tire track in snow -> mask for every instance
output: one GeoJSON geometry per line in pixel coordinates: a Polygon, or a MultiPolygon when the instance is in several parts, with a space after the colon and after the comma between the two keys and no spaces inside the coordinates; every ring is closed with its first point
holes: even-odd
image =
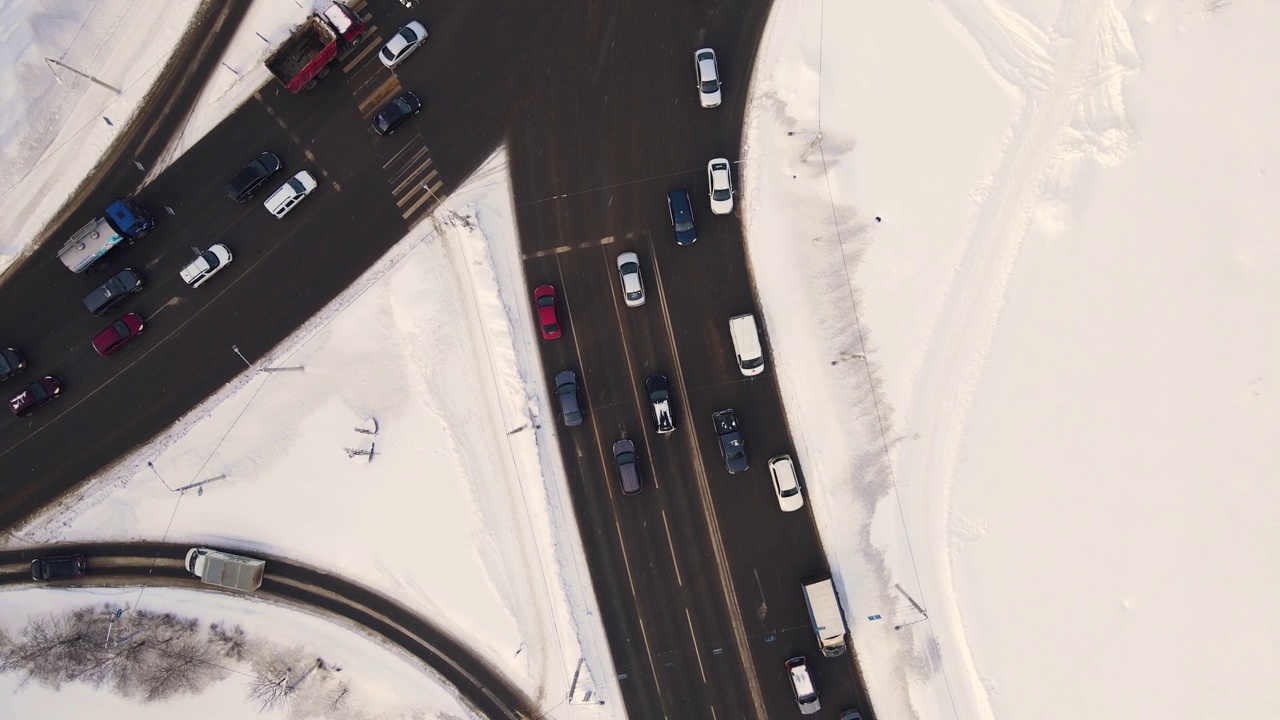
{"type": "Polygon", "coordinates": [[[925,547],[948,549],[941,562],[924,566],[920,591],[923,602],[938,614],[928,620],[944,658],[963,664],[964,683],[945,680],[961,717],[994,717],[991,700],[976,668],[952,585],[949,511],[959,452],[965,436],[972,399],[981,382],[1011,276],[1035,211],[1055,177],[1059,193],[1069,165],[1085,155],[1107,164],[1117,162],[1132,142],[1120,92],[1122,79],[1139,64],[1125,20],[1112,0],[1067,0],[1061,5],[1054,30],[1049,33],[1007,8],[981,0],[944,0],[943,5],[979,46],[993,71],[1023,95],[1025,102],[995,175],[975,196],[979,206],[963,256],[954,273],[917,376],[903,427],[907,436],[920,439],[898,451],[897,482],[907,508],[908,532],[923,539],[925,547]]]}

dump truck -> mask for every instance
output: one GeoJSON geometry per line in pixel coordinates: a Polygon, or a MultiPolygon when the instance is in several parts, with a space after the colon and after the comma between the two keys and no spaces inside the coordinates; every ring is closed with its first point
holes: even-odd
{"type": "Polygon", "coordinates": [[[193,548],[186,554],[186,567],[188,571],[200,578],[204,583],[246,592],[251,592],[261,587],[265,568],[265,561],[206,548],[193,548]]]}
{"type": "Polygon", "coordinates": [[[812,578],[801,583],[812,626],[818,641],[822,654],[826,657],[838,657],[846,651],[845,637],[848,631],[832,578],[812,578]]]}
{"type": "Polygon", "coordinates": [[[274,76],[293,93],[311,89],[329,73],[331,63],[337,59],[339,52],[358,45],[368,27],[360,17],[340,3],[335,3],[321,13],[311,16],[278,48],[265,60],[265,65],[274,76]]]}
{"type": "Polygon", "coordinates": [[[118,198],[107,206],[104,215],[91,221],[75,233],[64,245],[58,254],[58,258],[73,272],[81,273],[89,269],[96,261],[122,242],[130,242],[145,237],[154,226],[154,221],[144,208],[130,198],[118,198]]]}

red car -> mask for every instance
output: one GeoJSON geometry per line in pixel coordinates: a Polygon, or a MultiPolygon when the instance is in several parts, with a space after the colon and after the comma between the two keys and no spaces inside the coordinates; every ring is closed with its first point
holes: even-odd
{"type": "Polygon", "coordinates": [[[29,414],[53,399],[61,392],[60,382],[54,376],[46,376],[31,384],[9,400],[9,407],[14,414],[21,417],[29,414]]]}
{"type": "Polygon", "coordinates": [[[118,320],[94,336],[92,343],[95,350],[102,356],[109,356],[131,341],[143,331],[144,327],[143,319],[137,313],[129,313],[118,320]]]}
{"type": "Polygon", "coordinates": [[[550,285],[541,285],[534,290],[534,299],[541,331],[543,339],[558,339],[561,335],[561,328],[558,317],[555,288],[550,285]]]}

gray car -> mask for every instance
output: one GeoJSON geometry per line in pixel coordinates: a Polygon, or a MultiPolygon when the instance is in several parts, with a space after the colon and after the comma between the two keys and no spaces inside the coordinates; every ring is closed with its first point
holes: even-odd
{"type": "Polygon", "coordinates": [[[635,444],[632,440],[623,439],[614,443],[613,448],[614,461],[617,469],[622,489],[624,495],[634,495],[640,493],[642,486],[642,481],[638,466],[638,457],[635,451],[635,444]]]}
{"type": "Polygon", "coordinates": [[[583,414],[579,400],[577,379],[574,370],[566,369],[556,374],[555,379],[556,390],[565,426],[572,427],[581,425],[583,421],[583,414]]]}

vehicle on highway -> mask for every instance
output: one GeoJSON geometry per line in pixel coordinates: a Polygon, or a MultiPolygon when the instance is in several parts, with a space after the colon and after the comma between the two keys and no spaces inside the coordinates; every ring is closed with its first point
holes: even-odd
{"type": "Polygon", "coordinates": [[[682,188],[668,192],[667,196],[669,215],[677,244],[684,246],[693,244],[697,238],[690,197],[688,191],[682,188]]]}
{"type": "Polygon", "coordinates": [[[87,566],[85,555],[75,554],[74,555],[52,556],[44,557],[33,560],[31,564],[31,572],[33,580],[44,581],[79,578],[85,574],[87,566]]]}
{"type": "Polygon", "coordinates": [[[713,108],[721,105],[721,86],[715,52],[710,48],[701,48],[694,53],[695,67],[700,103],[703,108],[713,108]]]}
{"type": "Polygon", "coordinates": [[[180,275],[184,282],[193,288],[197,288],[232,262],[233,258],[232,253],[225,244],[215,244],[200,254],[180,271],[180,275]]]}
{"type": "Polygon", "coordinates": [[[800,583],[813,630],[821,651],[824,657],[837,657],[845,653],[847,648],[845,640],[848,631],[842,607],[832,577],[807,578],[800,583]]]}
{"type": "Polygon", "coordinates": [[[0,382],[8,380],[15,376],[27,365],[24,356],[16,349],[11,347],[9,348],[0,348],[0,382]]]}
{"type": "Polygon", "coordinates": [[[419,21],[411,21],[397,32],[384,46],[379,54],[379,58],[384,66],[390,69],[394,69],[400,64],[414,51],[426,41],[428,34],[424,26],[419,21]]]}
{"type": "Polygon", "coordinates": [[[735,413],[731,408],[716,412],[712,416],[718,439],[719,448],[727,470],[732,474],[743,472],[749,469],[749,463],[744,438],[739,428],[735,413]]]}
{"type": "Polygon", "coordinates": [[[781,510],[785,512],[791,512],[801,509],[804,505],[804,500],[793,460],[789,455],[784,454],[770,458],[768,465],[776,496],[781,510]]]}
{"type": "Polygon", "coordinates": [[[839,715],[838,720],[862,720],[861,713],[853,709],[849,709],[844,711],[839,715]]]}
{"type": "Polygon", "coordinates": [[[274,216],[279,219],[288,213],[304,198],[317,188],[317,182],[312,174],[304,170],[297,173],[283,184],[264,201],[264,207],[274,216]]]}
{"type": "Polygon", "coordinates": [[[336,60],[339,53],[359,44],[367,27],[358,15],[340,3],[334,3],[320,14],[313,15],[295,30],[291,36],[263,62],[273,76],[291,92],[296,93],[314,88],[330,71],[330,64],[336,60]]]}
{"type": "Polygon", "coordinates": [[[154,221],[143,207],[130,198],[118,198],[107,206],[103,215],[91,221],[74,233],[57,255],[67,268],[77,273],[85,272],[100,258],[122,242],[130,243],[147,236],[154,227],[154,221]]]}
{"type": "Polygon", "coordinates": [[[140,276],[132,269],[126,268],[107,280],[88,294],[83,300],[84,305],[96,316],[102,316],[133,294],[141,291],[143,287],[143,282],[140,276]]]}
{"type": "Polygon", "coordinates": [[[261,187],[268,179],[283,169],[283,164],[276,155],[268,151],[264,151],[237,173],[225,186],[225,190],[229,198],[238,203],[242,203],[252,198],[257,189],[261,187]]]}
{"type": "Polygon", "coordinates": [[[379,135],[384,136],[392,134],[396,128],[410,117],[421,112],[422,105],[418,97],[413,92],[405,92],[391,101],[379,111],[372,121],[373,128],[379,135]]]}
{"type": "Polygon", "coordinates": [[[802,655],[788,660],[786,664],[793,694],[800,711],[804,715],[815,714],[820,708],[818,693],[812,679],[806,660],[802,655]]]}
{"type": "Polygon", "coordinates": [[[651,406],[655,431],[660,434],[670,433],[674,431],[675,426],[671,403],[669,383],[667,378],[664,374],[658,373],[647,378],[645,382],[646,393],[651,406]]]}
{"type": "Polygon", "coordinates": [[[638,307],[644,305],[646,299],[644,286],[637,254],[633,252],[625,252],[618,256],[616,262],[619,275],[621,281],[625,304],[629,307],[638,307]]]}
{"type": "Polygon", "coordinates": [[[765,360],[756,322],[753,314],[743,314],[730,318],[729,327],[737,364],[743,376],[755,376],[763,372],[765,368],[765,360]]]}
{"type": "Polygon", "coordinates": [[[722,215],[731,213],[733,209],[733,198],[734,192],[730,164],[726,158],[717,158],[709,161],[707,168],[711,210],[715,214],[722,215]]]}
{"type": "Polygon", "coordinates": [[[624,495],[633,495],[639,493],[642,488],[642,481],[638,466],[638,457],[635,451],[635,443],[625,438],[614,443],[612,447],[615,465],[617,469],[622,490],[624,495]]]}
{"type": "Polygon", "coordinates": [[[579,401],[579,391],[576,374],[573,370],[565,369],[556,374],[555,379],[556,389],[565,425],[571,427],[581,425],[583,421],[583,414],[579,401]]]}
{"type": "Polygon", "coordinates": [[[136,313],[128,313],[95,335],[92,340],[93,348],[102,356],[112,355],[143,332],[144,326],[143,319],[136,313]]]}
{"type": "Polygon", "coordinates": [[[534,302],[543,339],[553,340],[561,337],[561,327],[558,318],[558,312],[555,289],[552,285],[546,284],[537,287],[534,292],[534,302]]]}
{"type": "Polygon", "coordinates": [[[265,570],[265,561],[207,548],[191,548],[185,558],[185,564],[188,571],[200,578],[204,583],[247,592],[252,592],[261,586],[265,570]]]}
{"type": "Polygon", "coordinates": [[[29,385],[23,390],[9,399],[9,407],[15,416],[23,417],[32,413],[58,396],[62,389],[59,380],[53,376],[45,376],[29,385]]]}

